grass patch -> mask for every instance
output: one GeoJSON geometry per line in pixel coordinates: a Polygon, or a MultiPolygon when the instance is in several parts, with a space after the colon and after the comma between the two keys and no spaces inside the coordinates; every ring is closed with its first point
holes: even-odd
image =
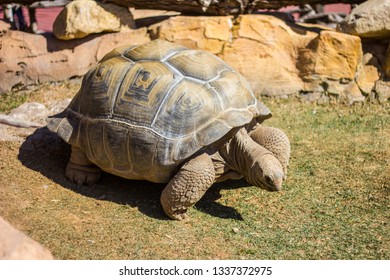
{"type": "Polygon", "coordinates": [[[3,93],[5,94],[0,94],[0,113],[7,114],[13,109],[17,108],[19,106],[25,102],[27,102],[26,101],[28,97],[27,95],[23,95],[10,93],[3,93]]]}
{"type": "Polygon", "coordinates": [[[62,82],[51,82],[45,83],[27,88],[23,90],[17,91],[12,91],[0,94],[0,113],[4,114],[8,114],[14,109],[26,102],[35,102],[44,103],[46,106],[48,102],[50,102],[67,98],[72,98],[80,87],[80,79],[75,79],[62,82]]]}
{"type": "Polygon", "coordinates": [[[63,175],[70,148],[63,144],[61,149],[49,153],[39,150],[31,153],[23,152],[18,143],[0,142],[0,215],[43,244],[59,259],[390,259],[389,220],[389,193],[390,123],[389,104],[346,107],[335,105],[331,107],[300,103],[295,101],[275,101],[266,99],[265,102],[275,115],[266,124],[282,128],[289,135],[292,145],[292,156],[288,177],[282,192],[270,193],[236,181],[227,182],[215,185],[190,212],[191,219],[182,223],[166,219],[159,202],[159,196],[164,186],[140,181],[128,181],[105,173],[96,186],[79,188],[69,183],[63,175]]]}

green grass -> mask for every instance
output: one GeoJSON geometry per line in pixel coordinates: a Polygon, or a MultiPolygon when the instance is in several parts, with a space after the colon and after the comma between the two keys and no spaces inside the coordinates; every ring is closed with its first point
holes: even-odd
{"type": "Polygon", "coordinates": [[[0,94],[0,113],[7,114],[13,109],[17,108],[19,106],[25,102],[26,102],[27,98],[28,98],[27,95],[22,95],[10,93],[2,93],[4,94],[0,94]]]}
{"type": "Polygon", "coordinates": [[[292,101],[275,101],[263,100],[275,115],[266,124],[282,128],[288,135],[292,144],[292,154],[288,177],[281,192],[272,193],[235,181],[230,181],[213,186],[196,206],[190,210],[191,219],[184,222],[171,221],[164,216],[159,201],[159,196],[164,186],[140,181],[129,181],[106,174],[96,186],[79,188],[66,181],[63,174],[69,151],[68,147],[51,153],[39,151],[32,153],[20,151],[17,143],[1,143],[0,155],[3,159],[0,164],[0,214],[51,250],[56,258],[63,259],[390,259],[389,221],[390,165],[390,123],[389,104],[347,107],[339,105],[320,106],[292,101]]]}

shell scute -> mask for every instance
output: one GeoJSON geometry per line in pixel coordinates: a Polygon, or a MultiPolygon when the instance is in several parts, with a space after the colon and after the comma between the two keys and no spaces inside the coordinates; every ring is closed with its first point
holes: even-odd
{"type": "Polygon", "coordinates": [[[130,59],[134,61],[146,60],[155,61],[160,61],[176,53],[186,49],[185,47],[175,44],[173,44],[163,40],[155,40],[146,44],[140,45],[135,48],[123,52],[123,56],[130,59]]]}
{"type": "Polygon", "coordinates": [[[203,51],[195,50],[184,50],[179,52],[168,59],[167,62],[182,74],[187,77],[199,80],[199,82],[205,82],[218,77],[219,73],[225,70],[232,70],[226,64],[221,61],[215,56],[209,53],[203,51]]]}
{"type": "Polygon", "coordinates": [[[120,57],[115,57],[100,64],[84,76],[82,87],[71,104],[70,103],[70,108],[76,112],[88,117],[95,118],[107,117],[112,115],[113,103],[116,98],[118,91],[127,72],[133,67],[134,63],[132,63],[119,56],[120,57]]]}
{"type": "Polygon", "coordinates": [[[167,93],[180,78],[180,77],[174,75],[163,63],[158,62],[144,61],[146,62],[137,63],[129,70],[122,80],[121,86],[118,90],[118,94],[114,104],[113,112],[114,118],[119,118],[132,124],[150,127],[151,124],[161,104],[167,93]]]}
{"type": "Polygon", "coordinates": [[[220,97],[224,109],[235,109],[239,108],[243,109],[247,107],[256,103],[256,100],[249,86],[246,84],[244,82],[241,75],[237,73],[229,71],[224,71],[219,78],[209,82],[210,85],[214,90],[220,97]]]}
{"type": "Polygon", "coordinates": [[[158,114],[156,114],[154,123],[152,125],[153,129],[166,136],[172,138],[181,138],[189,135],[196,131],[201,126],[214,120],[217,112],[221,110],[218,98],[214,93],[206,87],[200,84],[190,80],[182,79],[172,90],[167,97],[167,99],[160,107],[158,114]]]}

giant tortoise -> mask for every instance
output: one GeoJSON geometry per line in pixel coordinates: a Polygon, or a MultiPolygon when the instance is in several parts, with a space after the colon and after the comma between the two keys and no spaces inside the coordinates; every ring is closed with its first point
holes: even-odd
{"type": "Polygon", "coordinates": [[[281,130],[261,125],[263,121],[271,117],[271,113],[266,106],[256,99],[246,80],[237,72],[217,57],[205,51],[189,49],[163,40],[155,40],[142,45],[120,47],[107,54],[99,63],[84,76],[81,88],[68,107],[61,113],[49,118],[47,127],[71,145],[72,151],[66,170],[67,178],[77,184],[93,184],[99,179],[101,170],[132,180],[144,180],[167,184],[161,195],[161,203],[166,214],[173,219],[185,219],[188,208],[195,204],[215,182],[244,178],[248,183],[270,191],[280,190],[286,173],[290,152],[290,145],[287,137],[281,130]]]}

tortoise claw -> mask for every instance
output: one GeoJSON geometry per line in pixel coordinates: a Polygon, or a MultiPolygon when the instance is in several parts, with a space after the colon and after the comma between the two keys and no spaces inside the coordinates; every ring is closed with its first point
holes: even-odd
{"type": "Polygon", "coordinates": [[[83,185],[92,185],[96,183],[100,178],[101,176],[101,170],[94,166],[80,166],[72,163],[68,163],[66,170],[66,177],[72,182],[80,186],[83,185]]]}

